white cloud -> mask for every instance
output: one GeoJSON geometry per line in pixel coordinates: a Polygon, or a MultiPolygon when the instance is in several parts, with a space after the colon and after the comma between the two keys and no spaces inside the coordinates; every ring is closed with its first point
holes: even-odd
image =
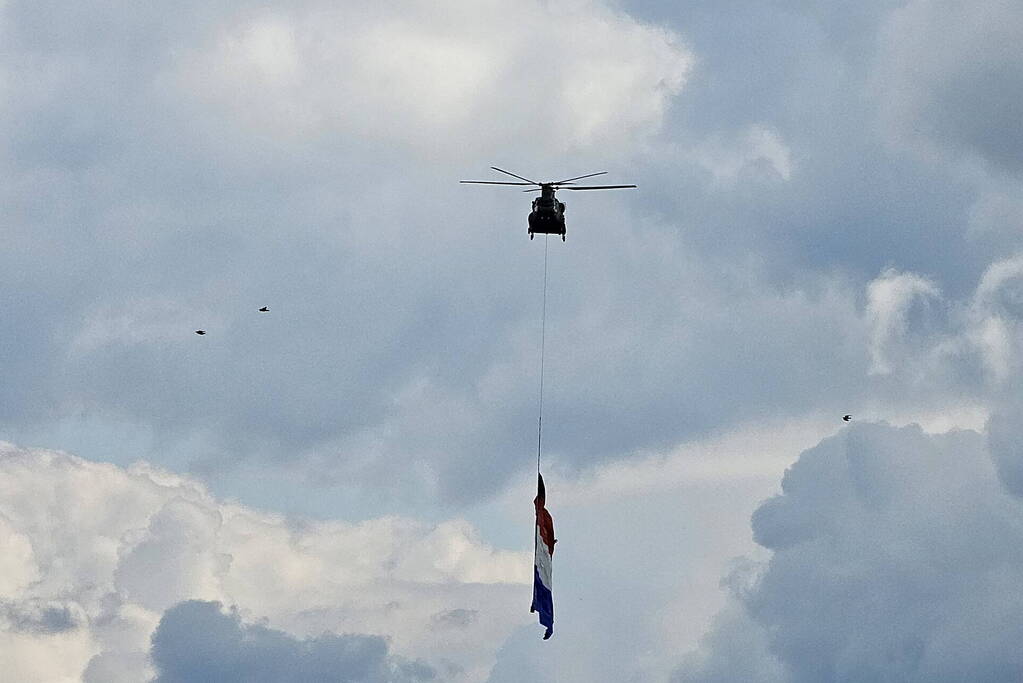
{"type": "Polygon", "coordinates": [[[30,540],[23,534],[19,533],[6,518],[0,516],[0,597],[12,597],[18,595],[20,591],[38,579],[39,572],[30,540]]]}
{"type": "Polygon", "coordinates": [[[790,180],[794,169],[791,151],[777,131],[763,124],[756,124],[746,127],[735,139],[728,139],[721,135],[714,135],[696,145],[692,153],[693,157],[713,174],[716,182],[726,184],[734,183],[742,173],[756,172],[763,173],[765,169],[785,181],[790,180]]]}
{"type": "Polygon", "coordinates": [[[875,374],[890,374],[893,370],[893,365],[890,357],[892,346],[900,342],[907,332],[907,315],[912,305],[918,300],[926,303],[926,299],[938,297],[940,293],[936,285],[927,279],[913,273],[900,273],[890,268],[867,286],[867,297],[866,316],[871,335],[870,350],[871,362],[870,373],[875,374]]]}
{"type": "Polygon", "coordinates": [[[993,386],[1003,385],[1017,375],[1020,365],[1018,358],[1020,349],[1019,341],[1023,316],[1023,256],[1017,255],[993,263],[986,269],[973,296],[968,313],[970,327],[965,334],[966,340],[980,356],[993,386]]]}
{"type": "Polygon", "coordinates": [[[987,267],[976,290],[975,298],[975,305],[989,309],[1008,305],[1011,313],[1023,313],[1023,292],[1017,283],[1017,289],[1008,288],[1014,281],[1023,278],[1023,255],[1017,255],[1013,257],[995,262],[987,267]]]}
{"type": "MultiPolygon", "coordinates": [[[[580,476],[564,478],[550,475],[551,487],[557,489],[560,503],[566,505],[582,505],[605,504],[630,496],[640,496],[674,490],[697,483],[714,485],[746,479],[772,479],[778,477],[791,462],[795,443],[803,442],[808,446],[834,430],[835,415],[793,420],[767,420],[742,425],[727,433],[685,443],[664,452],[650,453],[627,460],[606,463],[580,476]]],[[[503,496],[507,504],[523,498],[523,491],[515,490],[503,496]]]]}
{"type": "Polygon", "coordinates": [[[429,148],[433,154],[455,152],[464,157],[468,150],[499,143],[531,144],[541,150],[566,150],[578,145],[631,143],[656,132],[671,98],[680,91],[693,59],[671,32],[643,24],[598,2],[549,5],[537,1],[515,4],[405,1],[370,9],[356,4],[312,3],[286,11],[241,12],[214,38],[209,48],[184,56],[170,82],[186,100],[195,96],[215,104],[234,122],[282,139],[309,139],[338,132],[397,145],[429,148]]]}
{"type": "Polygon", "coordinates": [[[237,606],[249,619],[262,619],[301,638],[329,631],[386,635],[396,653],[437,663],[454,662],[461,673],[450,680],[482,681],[504,636],[528,617],[520,605],[528,594],[529,558],[525,553],[492,550],[481,542],[474,529],[461,519],[431,525],[404,518],[381,518],[358,523],[297,521],[216,500],[193,481],[140,464],[127,469],[89,462],[58,452],[20,449],[5,443],[0,450],[0,539],[5,539],[3,585],[5,625],[0,623],[0,660],[29,680],[43,671],[54,671],[52,680],[76,680],[89,665],[91,681],[119,665],[142,676],[149,637],[164,610],[182,600],[200,598],[237,606]],[[477,614],[470,636],[437,628],[437,614],[460,609],[477,614]]]}
{"type": "MultiPolygon", "coordinates": [[[[897,377],[919,392],[958,385],[979,392],[967,402],[975,416],[989,411],[981,405],[993,397],[986,392],[998,391],[1017,376],[1023,319],[1023,257],[1017,255],[991,263],[984,271],[973,293],[959,300],[945,301],[936,282],[917,274],[888,269],[867,285],[863,321],[869,334],[870,375],[897,377]]],[[[922,404],[908,408],[915,418],[930,420],[921,413],[929,410],[922,404]]],[[[961,412],[966,407],[960,395],[956,402],[943,409],[961,412]]],[[[962,419],[945,425],[963,424],[962,419]]]]}

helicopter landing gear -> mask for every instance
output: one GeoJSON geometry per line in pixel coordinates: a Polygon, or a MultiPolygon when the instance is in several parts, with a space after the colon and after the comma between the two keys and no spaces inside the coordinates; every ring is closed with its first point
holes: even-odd
{"type": "Polygon", "coordinates": [[[529,239],[533,241],[534,235],[533,233],[529,233],[529,239]]]}
{"type": "Polygon", "coordinates": [[[563,233],[562,238],[563,242],[565,242],[566,238],[566,237],[563,233]]]}

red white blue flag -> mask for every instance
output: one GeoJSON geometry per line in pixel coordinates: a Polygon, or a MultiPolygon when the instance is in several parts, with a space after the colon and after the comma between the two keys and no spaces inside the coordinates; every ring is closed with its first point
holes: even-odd
{"type": "Polygon", "coordinates": [[[545,507],[545,489],[542,477],[538,474],[538,492],[534,502],[536,514],[536,523],[534,569],[534,583],[532,605],[530,611],[538,613],[539,623],[547,628],[543,640],[549,639],[553,633],[554,614],[552,592],[552,559],[556,540],[554,536],[553,519],[545,507]]]}

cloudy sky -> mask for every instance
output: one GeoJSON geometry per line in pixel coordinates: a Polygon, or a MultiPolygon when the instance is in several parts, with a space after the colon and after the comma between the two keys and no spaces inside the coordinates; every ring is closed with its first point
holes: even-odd
{"type": "Polygon", "coordinates": [[[1017,681],[1023,674],[1023,386],[1023,14],[1012,0],[869,0],[847,7],[818,0],[592,0],[329,2],[325,0],[178,2],[172,10],[145,3],[0,0],[0,668],[21,681],[450,681],[457,683],[636,681],[1017,681]],[[606,170],[608,183],[637,183],[637,190],[566,195],[568,239],[549,242],[543,466],[559,541],[555,565],[556,636],[546,643],[528,611],[544,241],[526,239],[529,196],[508,188],[458,185],[458,179],[496,179],[491,164],[544,180],[606,170]]]}

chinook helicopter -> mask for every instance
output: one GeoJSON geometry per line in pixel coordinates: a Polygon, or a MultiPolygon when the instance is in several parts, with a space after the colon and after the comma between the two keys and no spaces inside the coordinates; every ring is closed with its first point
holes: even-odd
{"type": "Polygon", "coordinates": [[[556,199],[555,194],[557,190],[598,190],[636,188],[636,185],[574,185],[575,181],[606,174],[607,172],[598,172],[552,182],[537,182],[496,167],[490,167],[495,171],[515,178],[524,182],[490,181],[464,180],[459,182],[466,184],[500,185],[511,186],[537,186],[523,191],[526,192],[541,192],[540,196],[532,201],[532,209],[528,217],[528,232],[531,240],[535,233],[559,235],[565,240],[565,204],[556,199]]]}

